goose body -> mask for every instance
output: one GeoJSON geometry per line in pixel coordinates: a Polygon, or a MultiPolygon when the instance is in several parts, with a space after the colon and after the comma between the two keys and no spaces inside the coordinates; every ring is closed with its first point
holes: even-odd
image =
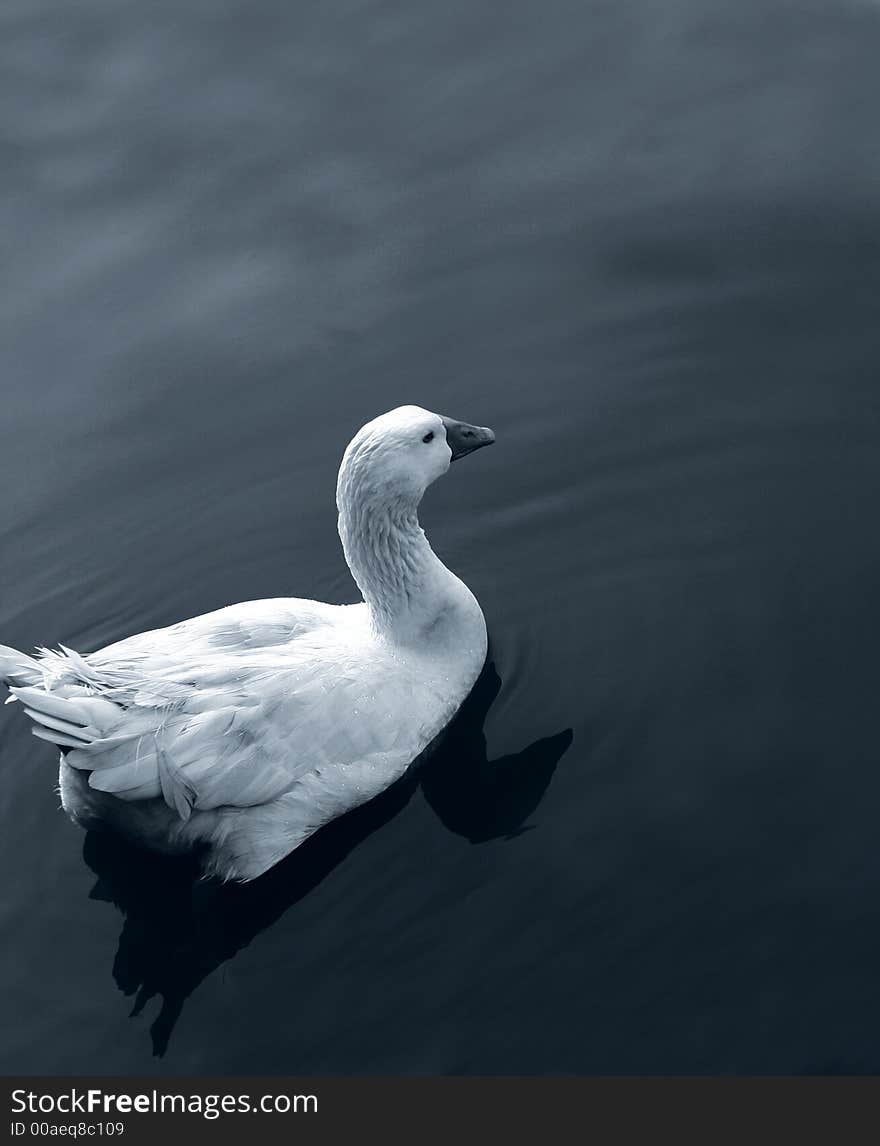
{"type": "Polygon", "coordinates": [[[60,786],[63,808],[83,827],[104,825],[166,853],[204,848],[206,870],[225,879],[250,880],[263,873],[331,819],[372,798],[399,778],[452,718],[481,671],[487,648],[485,620],[473,593],[435,556],[418,522],[417,509],[425,488],[457,458],[494,440],[493,433],[407,405],[363,426],[345,451],[337,484],[339,531],[348,565],[363,595],[361,603],[341,606],[294,598],[246,602],[131,637],[85,656],[64,647],[31,657],[0,645],[0,675],[33,722],[34,734],[61,747],[60,786]]]}

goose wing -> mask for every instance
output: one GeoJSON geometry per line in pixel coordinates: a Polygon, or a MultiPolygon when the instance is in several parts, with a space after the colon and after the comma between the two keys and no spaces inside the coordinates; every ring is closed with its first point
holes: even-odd
{"type": "Polygon", "coordinates": [[[39,661],[44,683],[15,684],[10,690],[35,722],[34,733],[63,747],[70,765],[90,772],[89,786],[129,801],[161,796],[184,819],[193,811],[228,806],[246,807],[268,802],[290,788],[305,773],[327,765],[394,755],[399,734],[390,713],[362,719],[374,700],[369,668],[339,641],[339,622],[333,610],[358,608],[286,600],[235,606],[164,629],[138,635],[84,658],[72,650],[47,651],[39,661]]]}

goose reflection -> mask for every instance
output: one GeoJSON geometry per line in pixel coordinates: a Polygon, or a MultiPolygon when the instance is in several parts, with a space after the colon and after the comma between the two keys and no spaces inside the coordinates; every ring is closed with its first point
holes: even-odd
{"type": "Polygon", "coordinates": [[[530,826],[527,822],[545,794],[559,760],[572,742],[571,729],[537,741],[518,753],[488,762],[483,724],[502,684],[493,663],[488,664],[459,712],[420,765],[378,797],[325,827],[258,880],[248,884],[221,884],[200,879],[196,858],[169,858],[137,850],[116,836],[91,831],[85,836],[84,859],[98,877],[89,898],[113,903],[125,917],[113,966],[113,978],[124,995],[135,997],[131,1015],[139,1015],[151,999],[159,995],[162,1003],[151,1030],[154,1055],[163,1055],[187,998],[205,978],[244,947],[317,886],[372,832],[386,823],[406,805],[418,787],[445,827],[475,844],[494,839],[512,839],[530,826]]]}

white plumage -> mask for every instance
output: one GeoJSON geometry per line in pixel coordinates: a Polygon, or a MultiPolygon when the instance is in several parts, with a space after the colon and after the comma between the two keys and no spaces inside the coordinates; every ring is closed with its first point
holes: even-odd
{"type": "Polygon", "coordinates": [[[336,488],[340,538],[364,602],[346,607],[290,598],[241,603],[161,629],[136,635],[85,656],[62,646],[31,657],[0,645],[0,676],[34,723],[34,734],[63,748],[59,785],[65,810],[84,827],[104,823],[151,847],[170,852],[205,847],[207,870],[228,879],[251,880],[265,871],[329,820],[373,797],[398,778],[450,720],[476,680],[486,655],[486,628],[480,608],[470,591],[433,553],[418,523],[417,508],[426,487],[448,468],[450,461],[494,440],[492,433],[407,405],[364,425],[345,451],[336,488]]]}

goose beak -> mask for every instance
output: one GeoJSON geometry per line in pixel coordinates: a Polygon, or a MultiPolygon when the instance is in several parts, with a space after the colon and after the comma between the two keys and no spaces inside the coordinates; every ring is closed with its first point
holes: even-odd
{"type": "Polygon", "coordinates": [[[452,456],[450,460],[454,461],[484,446],[494,443],[495,435],[493,431],[487,427],[480,427],[461,422],[447,417],[441,417],[446,431],[447,440],[452,456]]]}

